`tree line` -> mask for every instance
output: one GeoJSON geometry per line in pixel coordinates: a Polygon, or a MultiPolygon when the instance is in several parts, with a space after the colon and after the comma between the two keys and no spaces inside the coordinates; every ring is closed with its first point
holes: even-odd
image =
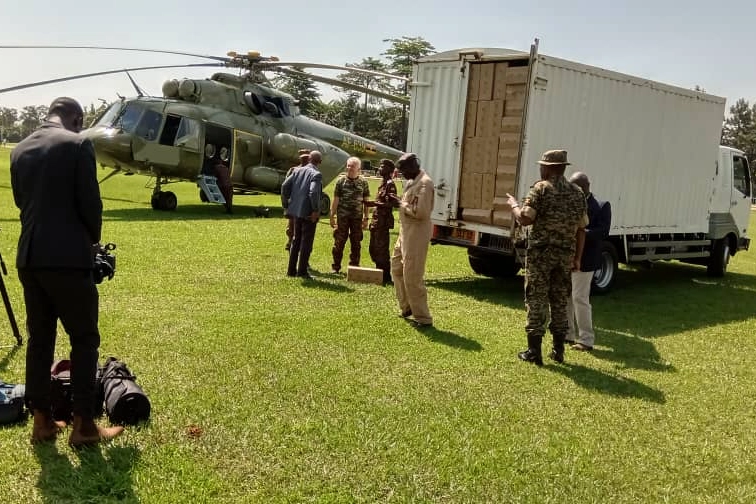
{"type": "MultiPolygon", "coordinates": [[[[312,79],[295,75],[283,75],[273,79],[273,84],[281,90],[290,94],[299,102],[300,112],[304,115],[373,140],[402,150],[406,149],[407,125],[407,107],[368,94],[336,87],[339,97],[326,103],[321,98],[321,92],[312,79]]],[[[382,40],[389,46],[380,55],[365,57],[360,62],[347,63],[346,67],[389,73],[407,78],[411,76],[413,60],[435,53],[435,47],[422,37],[402,37],[382,40]]],[[[742,97],[729,108],[729,115],[724,119],[721,140],[723,144],[743,150],[751,163],[752,179],[756,179],[756,102],[752,105],[742,97]]],[[[0,106],[0,137],[9,142],[18,142],[37,128],[44,120],[47,110],[47,106],[27,106],[19,110],[0,106]]],[[[395,84],[369,74],[349,71],[338,76],[340,80],[374,90],[408,97],[409,89],[406,83],[395,84]]],[[[85,124],[89,124],[107,106],[90,104],[85,111],[85,124]]]]}

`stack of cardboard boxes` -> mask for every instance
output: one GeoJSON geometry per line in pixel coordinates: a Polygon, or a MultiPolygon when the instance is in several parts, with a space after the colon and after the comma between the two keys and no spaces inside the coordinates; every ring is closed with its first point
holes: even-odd
{"type": "Polygon", "coordinates": [[[514,193],[522,120],[526,97],[528,66],[514,66],[507,62],[471,63],[465,121],[465,137],[463,142],[459,205],[463,220],[502,226],[511,226],[511,209],[506,203],[506,193],[514,193]]]}

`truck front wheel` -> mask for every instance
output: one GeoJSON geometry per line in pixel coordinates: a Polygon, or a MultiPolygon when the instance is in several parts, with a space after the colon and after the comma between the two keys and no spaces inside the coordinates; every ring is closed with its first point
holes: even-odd
{"type": "Polygon", "coordinates": [[[708,263],[707,268],[707,275],[713,277],[724,277],[730,257],[730,252],[729,239],[725,237],[714,241],[708,263]]]}
{"type": "Polygon", "coordinates": [[[595,294],[604,294],[610,291],[615,281],[616,274],[618,270],[618,256],[616,248],[611,242],[602,242],[601,247],[601,263],[599,268],[594,273],[591,292],[595,294]]]}
{"type": "Polygon", "coordinates": [[[473,271],[477,274],[493,278],[507,278],[514,277],[520,269],[520,265],[517,262],[514,256],[509,256],[501,254],[483,252],[478,250],[468,250],[468,257],[469,263],[473,271]]]}

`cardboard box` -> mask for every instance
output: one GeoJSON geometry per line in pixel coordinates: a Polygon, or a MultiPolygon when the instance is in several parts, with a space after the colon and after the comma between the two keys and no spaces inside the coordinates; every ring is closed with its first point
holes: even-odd
{"type": "Polygon", "coordinates": [[[492,221],[493,225],[503,227],[511,227],[512,223],[512,215],[511,210],[501,210],[492,212],[492,221]]]}
{"type": "Polygon", "coordinates": [[[505,100],[506,79],[506,75],[508,67],[508,63],[506,62],[495,63],[494,79],[493,100],[505,100]]]}
{"type": "Polygon", "coordinates": [[[520,133],[515,133],[507,132],[499,134],[499,149],[504,150],[519,149],[520,137],[520,133]]]}
{"type": "Polygon", "coordinates": [[[381,285],[383,284],[383,275],[384,273],[382,269],[371,268],[352,266],[348,266],[347,273],[347,281],[376,284],[381,285]]]}
{"type": "Polygon", "coordinates": [[[477,100],[469,100],[466,105],[465,126],[465,137],[474,137],[476,133],[477,108],[478,104],[477,100]]]}
{"type": "Polygon", "coordinates": [[[521,117],[525,106],[525,101],[527,89],[525,84],[508,84],[506,87],[506,97],[504,114],[503,115],[507,117],[521,117]]]}
{"type": "Polygon", "coordinates": [[[515,148],[505,149],[500,148],[498,152],[498,165],[512,166],[516,166],[518,158],[519,149],[515,148]]]}
{"type": "Polygon", "coordinates": [[[500,100],[489,100],[485,101],[478,101],[477,115],[476,120],[476,137],[489,137],[496,136],[500,133],[501,118],[504,114],[504,101],[500,100]]]}
{"type": "Polygon", "coordinates": [[[459,206],[463,208],[480,208],[482,185],[482,174],[478,173],[466,173],[463,174],[460,186],[460,197],[459,206]]]}
{"type": "Polygon", "coordinates": [[[506,77],[506,84],[526,84],[527,82],[528,71],[529,67],[527,66],[522,66],[514,67],[510,66],[507,70],[506,77]]]}
{"type": "Polygon", "coordinates": [[[476,64],[470,64],[470,73],[468,83],[468,101],[472,100],[475,101],[478,99],[480,84],[480,65],[476,64]]]}
{"type": "Polygon", "coordinates": [[[492,220],[492,211],[489,209],[471,209],[465,208],[462,213],[462,217],[464,221],[474,222],[486,224],[491,224],[492,220]]]}
{"type": "MultiPolygon", "coordinates": [[[[522,120],[522,116],[511,116],[507,117],[505,112],[504,118],[502,117],[500,125],[500,133],[514,133],[521,134],[522,120]]],[[[506,112],[506,105],[505,110],[506,112]]]]}
{"type": "Polygon", "coordinates": [[[515,189],[515,180],[516,176],[515,171],[515,167],[513,166],[500,165],[497,169],[495,183],[495,198],[506,198],[507,193],[514,195],[515,189]]]}
{"type": "Polygon", "coordinates": [[[511,208],[507,202],[509,198],[505,197],[495,197],[493,200],[493,211],[511,211],[511,208]]]}
{"type": "Polygon", "coordinates": [[[477,137],[467,138],[463,139],[462,173],[480,173],[479,167],[482,160],[482,151],[484,148],[485,139],[477,137]]]}
{"type": "Polygon", "coordinates": [[[495,192],[495,174],[491,173],[491,174],[482,174],[481,199],[481,203],[480,208],[490,210],[493,208],[493,203],[495,192]]]}
{"type": "Polygon", "coordinates": [[[492,100],[493,92],[495,67],[495,63],[484,63],[475,65],[480,67],[480,80],[479,85],[478,100],[492,100]]]}

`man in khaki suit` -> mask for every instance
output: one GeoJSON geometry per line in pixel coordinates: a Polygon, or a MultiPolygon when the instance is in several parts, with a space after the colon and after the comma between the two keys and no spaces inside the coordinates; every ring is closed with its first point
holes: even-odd
{"type": "Polygon", "coordinates": [[[433,227],[430,218],[434,200],[434,187],[433,182],[424,170],[420,169],[420,163],[415,154],[407,152],[398,161],[398,169],[407,181],[401,199],[394,195],[391,196],[399,203],[400,230],[391,259],[391,272],[394,279],[396,293],[402,317],[414,316],[414,322],[421,327],[432,326],[433,322],[427,303],[427,291],[423,279],[427,254],[433,227]]]}

